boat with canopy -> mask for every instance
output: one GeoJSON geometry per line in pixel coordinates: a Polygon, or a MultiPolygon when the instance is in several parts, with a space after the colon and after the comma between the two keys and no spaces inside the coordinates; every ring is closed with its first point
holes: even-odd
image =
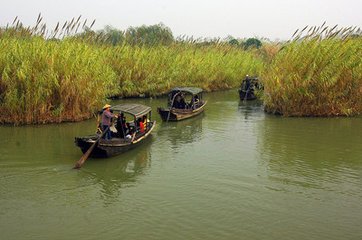
{"type": "Polygon", "coordinates": [[[75,144],[80,148],[83,153],[85,153],[93,146],[93,150],[89,153],[91,157],[110,157],[129,150],[137,146],[145,140],[151,133],[155,126],[156,121],[151,121],[151,107],[140,104],[121,104],[110,107],[110,109],[113,114],[118,116],[115,123],[113,123],[109,129],[111,132],[111,139],[107,140],[102,138],[104,134],[99,127],[97,133],[92,135],[81,137],[75,137],[75,144]],[[140,124],[141,120],[143,124],[140,124]],[[128,122],[126,119],[127,116],[128,122]]]}
{"type": "Polygon", "coordinates": [[[163,121],[178,121],[186,119],[198,115],[203,112],[207,101],[203,100],[202,95],[203,91],[201,88],[191,87],[176,87],[171,90],[168,95],[168,103],[166,108],[159,107],[157,110],[161,117],[163,121]]]}

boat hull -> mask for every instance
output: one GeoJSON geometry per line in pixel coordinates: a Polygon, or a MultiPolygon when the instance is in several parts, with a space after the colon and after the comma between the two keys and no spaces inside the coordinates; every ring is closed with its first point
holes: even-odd
{"type": "MultiPolygon", "coordinates": [[[[149,130],[142,134],[136,135],[134,139],[130,139],[128,140],[120,138],[115,137],[110,140],[101,139],[98,143],[94,148],[89,157],[98,158],[106,158],[118,155],[134,148],[143,143],[150,134],[153,129],[155,125],[155,120],[150,126],[149,130]]],[[[75,143],[81,150],[84,153],[92,146],[99,136],[97,134],[83,137],[75,137],[75,143]]]]}
{"type": "Polygon", "coordinates": [[[206,101],[199,107],[195,109],[178,109],[172,108],[174,109],[164,108],[158,108],[157,110],[160,115],[162,120],[165,121],[179,121],[190,118],[196,116],[200,114],[204,111],[204,106],[205,106],[207,102],[206,101]]]}
{"type": "Polygon", "coordinates": [[[254,93],[254,91],[248,91],[240,90],[239,88],[239,92],[240,100],[255,100],[257,98],[254,93]]]}

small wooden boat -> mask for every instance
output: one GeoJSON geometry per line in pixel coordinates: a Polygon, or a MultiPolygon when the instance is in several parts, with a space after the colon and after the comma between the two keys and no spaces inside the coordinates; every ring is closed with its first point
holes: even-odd
{"type": "Polygon", "coordinates": [[[90,154],[91,157],[109,157],[120,154],[133,148],[137,146],[143,142],[150,134],[154,128],[156,123],[155,121],[151,121],[151,108],[140,104],[122,104],[111,107],[111,111],[115,114],[120,113],[128,114],[132,117],[132,121],[127,122],[128,130],[118,126],[112,126],[110,129],[112,137],[110,140],[103,139],[99,139],[101,134],[102,133],[81,137],[75,137],[75,144],[80,148],[83,153],[86,153],[89,148],[96,142],[96,145],[90,154]],[[147,119],[143,133],[137,125],[137,121],[146,115],[147,119]]]}
{"type": "Polygon", "coordinates": [[[258,79],[259,78],[246,76],[246,77],[242,82],[241,86],[238,91],[239,91],[240,100],[254,100],[257,98],[255,94],[255,90],[258,89],[259,89],[259,84],[258,79]]]}
{"type": "Polygon", "coordinates": [[[207,102],[202,99],[202,94],[203,90],[201,88],[189,87],[178,87],[171,90],[168,95],[168,107],[164,108],[160,107],[157,109],[163,121],[179,121],[185,119],[190,118],[199,114],[202,113],[207,102]]]}

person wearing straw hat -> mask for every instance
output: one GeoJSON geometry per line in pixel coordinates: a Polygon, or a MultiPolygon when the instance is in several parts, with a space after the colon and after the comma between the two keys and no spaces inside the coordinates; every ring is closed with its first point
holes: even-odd
{"type": "Polygon", "coordinates": [[[107,130],[103,138],[107,140],[110,140],[111,138],[111,132],[109,128],[111,124],[111,119],[115,116],[111,113],[110,109],[111,105],[107,104],[103,107],[102,120],[102,129],[103,131],[107,130]]]}

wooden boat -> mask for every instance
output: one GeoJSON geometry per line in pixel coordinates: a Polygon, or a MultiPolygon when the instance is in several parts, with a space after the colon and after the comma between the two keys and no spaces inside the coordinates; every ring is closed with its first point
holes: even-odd
{"type": "Polygon", "coordinates": [[[203,90],[201,88],[189,87],[178,87],[171,90],[168,95],[168,104],[167,108],[160,107],[157,109],[163,121],[178,121],[193,117],[203,112],[205,106],[207,102],[202,99],[202,94],[203,90]]]}
{"type": "Polygon", "coordinates": [[[156,123],[155,121],[151,121],[151,108],[140,104],[122,104],[111,107],[111,111],[115,114],[120,113],[128,114],[132,117],[132,121],[126,122],[129,127],[127,130],[129,134],[125,133],[122,127],[123,135],[118,131],[119,127],[112,126],[110,129],[112,136],[111,140],[102,139],[98,140],[101,134],[101,133],[96,134],[82,137],[75,137],[75,143],[81,150],[84,154],[97,140],[98,142],[90,154],[91,157],[109,157],[120,154],[133,148],[137,146],[143,142],[150,134],[154,128],[156,123]],[[146,124],[144,132],[141,132],[139,128],[136,123],[138,119],[144,116],[148,116],[148,120],[146,124]]]}
{"type": "Polygon", "coordinates": [[[259,89],[259,84],[258,79],[259,78],[246,76],[247,77],[243,80],[241,85],[238,91],[239,91],[240,100],[254,100],[257,98],[255,94],[255,90],[258,89],[259,89]]]}

